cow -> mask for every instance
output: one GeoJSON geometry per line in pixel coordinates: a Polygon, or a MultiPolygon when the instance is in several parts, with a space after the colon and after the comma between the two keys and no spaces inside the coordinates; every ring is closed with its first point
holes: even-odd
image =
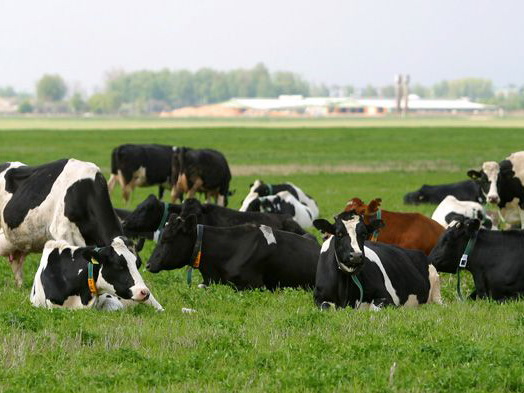
{"type": "Polygon", "coordinates": [[[314,219],[318,218],[319,212],[318,206],[316,202],[313,198],[306,194],[297,186],[289,182],[281,184],[267,184],[258,179],[250,186],[250,190],[248,194],[244,199],[241,206],[240,211],[250,211],[259,210],[254,206],[250,206],[251,204],[258,205],[257,201],[259,197],[265,197],[270,195],[274,195],[282,191],[287,191],[295,197],[300,202],[308,207],[314,219]]]}
{"type": "Polygon", "coordinates": [[[182,200],[186,192],[188,198],[193,198],[196,192],[205,192],[208,204],[213,196],[215,199],[215,203],[221,206],[227,206],[230,193],[229,188],[231,177],[230,169],[226,159],[222,153],[212,149],[194,149],[186,147],[180,147],[174,153],[172,159],[172,174],[171,181],[172,185],[171,194],[171,202],[175,204],[178,199],[182,200]]]}
{"type": "Polygon", "coordinates": [[[391,245],[366,241],[369,234],[383,226],[382,220],[375,219],[365,225],[363,218],[353,210],[337,215],[333,224],[323,219],[314,220],[315,227],[330,236],[323,243],[319,257],[314,294],[315,304],[321,309],[353,307],[355,309],[375,309],[388,305],[412,307],[425,303],[441,303],[439,276],[435,268],[429,264],[426,256],[421,251],[405,249],[391,245]]]}
{"type": "Polygon", "coordinates": [[[47,240],[64,240],[69,244],[79,246],[93,245],[100,246],[108,245],[115,237],[123,235],[122,228],[111,203],[105,179],[96,164],[70,159],[63,159],[39,166],[31,167],[18,162],[0,164],[0,255],[9,257],[17,286],[21,286],[23,281],[22,269],[25,256],[33,252],[41,252],[47,240]]]}
{"type": "Polygon", "coordinates": [[[350,199],[345,208],[346,212],[351,211],[355,211],[364,217],[366,224],[369,224],[370,220],[374,218],[380,218],[384,221],[385,226],[374,234],[373,240],[380,242],[396,245],[400,247],[411,249],[422,250],[427,256],[438,240],[439,236],[443,233],[444,229],[439,223],[419,213],[407,213],[393,212],[380,209],[381,199],[379,198],[373,200],[366,206],[361,199],[357,198],[350,199]]]}
{"type": "Polygon", "coordinates": [[[193,215],[183,218],[172,214],[157,245],[147,263],[146,267],[152,274],[164,270],[178,269],[187,266],[200,269],[204,284],[217,283],[229,284],[239,290],[262,288],[273,290],[278,287],[309,288],[314,287],[316,267],[320,247],[317,243],[293,233],[276,230],[264,225],[246,224],[227,228],[213,227],[197,224],[197,217],[193,215]]]}
{"type": "Polygon", "coordinates": [[[161,229],[165,226],[170,215],[175,214],[179,215],[183,207],[179,204],[173,204],[161,201],[155,195],[151,194],[138,205],[124,220],[123,225],[124,234],[129,237],[144,237],[151,240],[157,239],[161,229]]]}
{"type": "Polygon", "coordinates": [[[465,261],[465,269],[469,271],[473,277],[475,288],[474,292],[470,295],[470,299],[483,298],[489,298],[500,301],[524,296],[524,231],[519,230],[495,231],[480,229],[481,222],[477,219],[464,218],[453,221],[441,237],[429,256],[429,260],[439,272],[457,273],[461,261],[465,261]],[[469,251],[465,251],[469,243],[469,251]],[[463,255],[468,255],[464,259],[463,255]]]}
{"type": "Polygon", "coordinates": [[[254,201],[251,202],[247,211],[256,211],[275,214],[284,214],[289,215],[304,229],[311,227],[313,224],[313,214],[309,208],[300,202],[288,191],[282,191],[274,195],[264,197],[260,197],[254,201]]]}
{"type": "Polygon", "coordinates": [[[158,198],[162,199],[164,190],[171,188],[171,165],[173,152],[176,151],[176,147],[166,145],[152,144],[123,144],[113,149],[111,156],[111,175],[108,182],[109,193],[111,193],[117,181],[122,189],[122,194],[126,205],[128,204],[131,194],[136,187],[142,187],[155,185],[159,186],[158,198]]]}
{"type": "Polygon", "coordinates": [[[513,204],[518,204],[518,208],[521,226],[524,230],[524,151],[513,153],[504,160],[498,163],[493,161],[484,162],[480,171],[471,169],[467,173],[478,185],[481,189],[488,203],[496,204],[501,209],[509,209],[513,204]]]}
{"type": "Polygon", "coordinates": [[[431,218],[445,228],[447,228],[452,221],[458,216],[470,218],[478,218],[486,229],[491,229],[493,225],[492,219],[486,214],[484,208],[480,203],[469,201],[460,201],[451,195],[448,195],[437,207],[433,213],[431,218]]]}
{"type": "Polygon", "coordinates": [[[39,267],[35,275],[30,297],[31,302],[35,307],[76,309],[91,308],[106,310],[117,310],[136,303],[146,303],[160,311],[164,311],[162,307],[156,300],[147,287],[138,271],[139,260],[137,250],[128,240],[122,237],[115,237],[110,245],[99,248],[93,246],[85,247],[70,246],[65,240],[50,240],[45,244],[39,267]]]}
{"type": "Polygon", "coordinates": [[[465,201],[474,201],[482,204],[485,203],[485,198],[481,191],[479,186],[473,180],[466,180],[461,182],[437,185],[423,185],[419,190],[408,193],[404,196],[404,204],[414,204],[416,205],[424,203],[431,204],[439,204],[448,195],[454,195],[458,200],[465,201]]]}

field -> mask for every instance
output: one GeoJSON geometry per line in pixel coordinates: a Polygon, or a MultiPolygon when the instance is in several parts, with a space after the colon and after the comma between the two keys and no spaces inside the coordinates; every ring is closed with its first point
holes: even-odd
{"type": "MultiPolygon", "coordinates": [[[[455,276],[441,274],[445,306],[429,305],[413,310],[387,308],[379,312],[356,312],[350,309],[323,313],[314,307],[311,291],[294,290],[237,292],[226,286],[214,286],[206,290],[186,286],[184,270],[155,274],[143,271],[144,280],[166,310],[163,314],[142,306],[123,312],[109,313],[34,309],[29,302],[29,292],[40,256],[34,254],[26,259],[24,287],[17,290],[7,260],[0,260],[0,392],[141,391],[251,391],[266,392],[399,391],[403,392],[524,391],[524,303],[460,302],[455,299],[455,276]],[[192,314],[181,313],[183,306],[198,310],[192,314]]],[[[161,143],[199,147],[213,147],[226,153],[233,172],[231,207],[238,208],[253,179],[260,178],[270,182],[293,181],[317,199],[323,217],[330,218],[343,208],[347,199],[357,195],[365,200],[381,196],[385,210],[420,211],[430,216],[434,206],[403,206],[402,196],[425,183],[433,184],[463,180],[467,169],[478,166],[485,160],[498,160],[523,147],[524,129],[497,125],[491,128],[434,126],[396,125],[385,127],[380,123],[351,128],[227,126],[188,128],[142,128],[135,123],[105,129],[75,124],[75,130],[33,130],[31,125],[19,126],[0,126],[0,161],[18,160],[34,165],[66,156],[96,162],[108,176],[111,148],[122,143],[161,143]]],[[[131,208],[156,190],[152,188],[135,191],[131,208]]],[[[118,186],[112,197],[115,206],[123,207],[118,186]]],[[[148,259],[154,245],[147,243],[141,259],[148,259]]]]}

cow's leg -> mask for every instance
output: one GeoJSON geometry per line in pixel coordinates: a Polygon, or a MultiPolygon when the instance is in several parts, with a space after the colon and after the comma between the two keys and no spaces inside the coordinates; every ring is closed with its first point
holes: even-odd
{"type": "Polygon", "coordinates": [[[523,207],[520,207],[519,205],[519,212],[521,224],[521,229],[524,229],[524,212],[523,207]]]}
{"type": "Polygon", "coordinates": [[[171,192],[171,203],[176,203],[180,198],[181,202],[183,200],[182,193],[178,188],[176,185],[172,187],[171,192]]]}
{"type": "Polygon", "coordinates": [[[107,184],[109,193],[112,193],[113,190],[115,185],[116,185],[117,179],[118,181],[117,175],[113,174],[112,173],[109,179],[107,184]]]}
{"type": "Polygon", "coordinates": [[[159,185],[158,198],[160,200],[162,200],[164,192],[164,187],[161,185],[159,185]]]}
{"type": "Polygon", "coordinates": [[[14,276],[17,287],[21,287],[23,284],[23,265],[25,258],[25,254],[16,252],[14,253],[9,255],[9,259],[14,276]]]}
{"type": "Polygon", "coordinates": [[[225,206],[225,196],[219,194],[216,200],[217,205],[221,206],[225,206]]]}
{"type": "Polygon", "coordinates": [[[201,187],[203,184],[203,180],[199,177],[197,178],[196,178],[191,189],[188,192],[188,198],[194,198],[194,197],[196,193],[201,187]]]}
{"type": "Polygon", "coordinates": [[[428,303],[442,304],[441,290],[440,285],[440,278],[438,273],[435,267],[430,264],[428,268],[429,274],[429,278],[430,288],[428,298],[428,303]]]}
{"type": "Polygon", "coordinates": [[[149,297],[145,302],[144,300],[144,304],[150,305],[158,311],[165,311],[164,309],[155,298],[151,293],[149,297]]]}

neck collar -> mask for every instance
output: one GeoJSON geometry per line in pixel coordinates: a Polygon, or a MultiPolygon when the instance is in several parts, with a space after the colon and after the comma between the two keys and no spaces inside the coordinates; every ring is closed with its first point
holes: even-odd
{"type": "Polygon", "coordinates": [[[475,232],[469,239],[463,254],[459,262],[457,269],[457,294],[460,300],[464,301],[461,291],[461,283],[460,274],[461,270],[466,268],[469,256],[473,250],[478,236],[478,231],[475,232]]]}
{"type": "Polygon", "coordinates": [[[91,258],[91,259],[88,263],[88,287],[91,294],[91,295],[95,297],[98,296],[98,290],[96,286],[96,280],[94,277],[94,265],[99,265],[99,262],[97,261],[93,258],[91,258]]]}
{"type": "Polygon", "coordinates": [[[355,308],[357,308],[362,304],[363,298],[363,287],[357,275],[358,274],[348,272],[346,267],[340,263],[339,259],[337,254],[335,245],[333,245],[334,249],[335,259],[339,270],[350,275],[352,280],[358,288],[359,290],[359,302],[355,304],[355,308]]]}
{"type": "Polygon", "coordinates": [[[190,260],[190,265],[187,272],[187,281],[188,285],[191,285],[192,279],[192,273],[193,269],[198,269],[200,266],[202,251],[202,243],[204,228],[203,224],[197,224],[197,235],[195,243],[192,254],[190,260]]]}
{"type": "MultiPolygon", "coordinates": [[[[378,228],[373,232],[372,236],[370,240],[376,242],[378,238],[380,231],[380,229],[378,228]]],[[[381,209],[379,208],[375,214],[376,215],[376,219],[379,220],[381,219],[381,209]]]]}
{"type": "Polygon", "coordinates": [[[162,217],[159,225],[157,231],[162,231],[167,221],[169,214],[169,203],[162,202],[164,206],[164,209],[162,217]]]}

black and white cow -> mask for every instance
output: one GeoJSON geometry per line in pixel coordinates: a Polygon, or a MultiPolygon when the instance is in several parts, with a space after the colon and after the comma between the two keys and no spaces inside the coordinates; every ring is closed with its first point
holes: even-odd
{"type": "Polygon", "coordinates": [[[476,240],[467,260],[466,269],[472,274],[476,290],[469,296],[473,298],[491,298],[497,300],[502,300],[524,296],[524,231],[519,230],[499,231],[494,231],[479,229],[481,222],[477,219],[464,219],[452,222],[428,257],[431,263],[441,272],[456,273],[461,259],[469,240],[476,236],[476,240]]]}
{"type": "Polygon", "coordinates": [[[255,206],[251,207],[249,206],[253,203],[257,205],[256,201],[259,197],[263,197],[276,194],[283,191],[287,191],[295,197],[300,202],[308,207],[314,219],[318,218],[319,212],[318,206],[315,200],[310,196],[305,193],[298,187],[292,183],[288,182],[281,184],[267,184],[257,179],[250,187],[250,191],[242,203],[240,211],[254,211],[258,210],[255,206]]]}
{"type": "Polygon", "coordinates": [[[276,214],[285,214],[291,216],[303,229],[311,227],[313,224],[313,214],[309,208],[298,200],[289,191],[282,191],[274,195],[264,197],[260,197],[250,203],[248,211],[258,211],[276,214]]]}
{"type": "Polygon", "coordinates": [[[480,203],[485,203],[485,198],[480,189],[479,185],[471,180],[460,181],[462,182],[438,185],[423,185],[419,190],[408,193],[404,196],[404,204],[414,204],[416,205],[424,203],[433,204],[439,204],[447,195],[452,195],[461,201],[472,201],[480,203]]]}
{"type": "Polygon", "coordinates": [[[118,181],[122,189],[123,197],[127,205],[131,194],[135,187],[142,187],[155,185],[159,185],[159,197],[161,200],[165,189],[171,189],[171,164],[173,151],[176,151],[176,147],[166,145],[152,144],[124,144],[113,149],[111,156],[111,174],[108,184],[109,192],[111,192],[118,181]]]}
{"type": "Polygon", "coordinates": [[[98,167],[94,164],[73,159],[64,159],[31,168],[20,163],[10,163],[0,164],[0,255],[9,257],[17,285],[22,285],[22,269],[25,256],[29,253],[41,251],[48,240],[65,240],[68,244],[80,246],[91,245],[103,246],[111,243],[112,239],[123,234],[122,228],[110,200],[106,182],[98,167]]]}
{"type": "Polygon", "coordinates": [[[452,195],[448,195],[437,207],[433,213],[431,218],[439,223],[445,228],[458,216],[461,216],[467,218],[475,218],[480,219],[486,229],[491,229],[493,225],[492,220],[489,216],[487,216],[483,207],[480,203],[469,201],[460,201],[452,195]]]}
{"type": "Polygon", "coordinates": [[[369,234],[384,224],[379,220],[375,220],[366,226],[361,216],[351,211],[342,213],[336,217],[334,225],[323,219],[315,220],[315,227],[323,232],[331,235],[322,246],[319,258],[314,295],[315,302],[322,310],[332,307],[343,308],[348,306],[358,309],[374,309],[384,305],[407,306],[416,306],[423,303],[441,303],[439,278],[435,268],[429,264],[426,256],[422,251],[405,249],[388,244],[365,241],[369,234]],[[362,302],[360,302],[361,293],[358,285],[362,286],[362,302]]]}
{"type": "Polygon", "coordinates": [[[124,234],[129,237],[144,237],[151,240],[156,240],[162,228],[167,222],[167,220],[171,214],[180,214],[182,209],[181,204],[171,204],[160,200],[154,195],[150,194],[147,198],[136,207],[125,219],[123,223],[124,234]]]}
{"type": "Polygon", "coordinates": [[[190,215],[185,219],[172,215],[162,235],[147,264],[147,269],[154,274],[162,270],[178,269],[187,266],[192,266],[199,269],[204,279],[204,284],[219,283],[229,284],[240,290],[266,287],[271,290],[280,287],[303,287],[310,288],[314,287],[316,266],[320,247],[317,243],[293,233],[275,230],[267,226],[248,224],[224,228],[197,225],[196,216],[190,215]]]}
{"type": "Polygon", "coordinates": [[[228,200],[228,196],[230,195],[229,186],[231,175],[230,169],[226,159],[221,152],[211,149],[194,149],[186,147],[180,147],[174,153],[172,159],[172,173],[171,182],[172,184],[171,197],[173,203],[182,198],[186,192],[188,198],[193,198],[196,192],[202,192],[206,194],[207,202],[210,203],[212,195],[219,206],[227,206],[228,200]]]}
{"type": "Polygon", "coordinates": [[[484,162],[480,171],[474,170],[468,171],[468,175],[478,183],[486,199],[490,203],[496,204],[501,209],[507,209],[517,204],[520,216],[521,228],[524,228],[524,151],[513,153],[504,160],[499,163],[492,161],[484,162]]]}
{"type": "Polygon", "coordinates": [[[76,309],[87,308],[94,308],[108,310],[116,310],[135,303],[144,303],[150,305],[159,311],[163,311],[162,306],[158,303],[145,284],[137,268],[138,264],[137,251],[128,240],[122,237],[117,237],[111,241],[111,245],[100,248],[71,246],[64,240],[50,240],[45,245],[39,267],[35,275],[30,297],[31,302],[35,307],[76,309]],[[90,286],[89,278],[93,280],[90,286]],[[90,267],[92,276],[89,276],[90,267]]]}

